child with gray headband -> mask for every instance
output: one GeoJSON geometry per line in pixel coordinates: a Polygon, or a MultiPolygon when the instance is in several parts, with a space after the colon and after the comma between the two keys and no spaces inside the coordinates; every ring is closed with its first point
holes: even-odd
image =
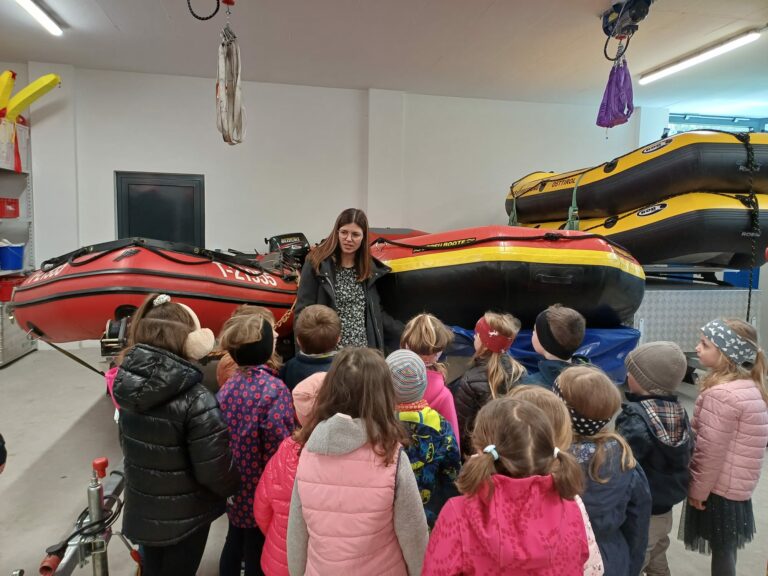
{"type": "Polygon", "coordinates": [[[738,319],[716,319],[704,325],[696,351],[702,365],[709,370],[701,384],[701,391],[695,405],[693,427],[696,434],[696,443],[690,469],[688,496],[681,520],[680,536],[687,548],[712,555],[711,574],[721,576],[735,575],[737,550],[753,539],[755,524],[751,498],[759,479],[768,438],[768,395],[765,388],[765,357],[759,345],[754,327],[738,319]]]}

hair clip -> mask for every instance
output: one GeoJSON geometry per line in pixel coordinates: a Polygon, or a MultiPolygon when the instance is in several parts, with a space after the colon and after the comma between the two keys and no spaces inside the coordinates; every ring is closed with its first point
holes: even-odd
{"type": "Polygon", "coordinates": [[[491,444],[491,445],[486,446],[483,450],[484,453],[492,455],[494,461],[498,461],[499,457],[499,455],[496,449],[496,445],[491,444]]]}
{"type": "Polygon", "coordinates": [[[560,450],[558,447],[555,447],[553,452],[553,456],[556,460],[557,459],[561,451],[560,450]]]}
{"type": "Polygon", "coordinates": [[[167,303],[171,301],[171,297],[169,295],[165,294],[159,294],[153,301],[153,306],[158,306],[167,303]]]}

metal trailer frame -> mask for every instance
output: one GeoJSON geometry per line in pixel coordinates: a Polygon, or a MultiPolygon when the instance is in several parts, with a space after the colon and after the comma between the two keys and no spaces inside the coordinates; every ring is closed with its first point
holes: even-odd
{"type": "MultiPolygon", "coordinates": [[[[94,554],[105,553],[113,533],[112,529],[108,528],[97,536],[93,537],[80,537],[69,543],[63,556],[51,576],[70,576],[77,569],[85,566],[94,554]]],[[[103,483],[104,503],[103,507],[105,511],[112,510],[125,485],[123,466],[122,462],[112,470],[103,483]],[[115,498],[107,498],[111,495],[115,498]]],[[[74,523],[62,536],[62,540],[70,535],[76,527],[74,523]]],[[[89,516],[85,520],[86,524],[91,520],[89,516]]]]}

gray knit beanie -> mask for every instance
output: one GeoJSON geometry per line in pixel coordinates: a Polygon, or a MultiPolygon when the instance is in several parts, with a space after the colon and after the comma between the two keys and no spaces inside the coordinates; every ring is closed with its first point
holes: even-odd
{"type": "Polygon", "coordinates": [[[684,378],[687,368],[687,360],[681,348],[675,342],[657,341],[640,346],[628,354],[625,360],[627,370],[644,390],[651,394],[658,395],[666,395],[673,394],[684,378]]]}
{"type": "Polygon", "coordinates": [[[386,359],[392,376],[396,400],[399,404],[417,402],[423,398],[427,385],[427,375],[425,363],[417,354],[410,350],[402,349],[390,354],[386,359]]]}

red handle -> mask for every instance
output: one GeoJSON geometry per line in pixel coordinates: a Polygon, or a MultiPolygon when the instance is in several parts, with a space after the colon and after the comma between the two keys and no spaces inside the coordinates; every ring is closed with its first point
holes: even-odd
{"type": "Polygon", "coordinates": [[[59,565],[61,561],[61,557],[53,555],[47,555],[40,564],[39,571],[40,576],[50,576],[54,574],[59,565]]]}
{"type": "Polygon", "coordinates": [[[107,457],[102,457],[93,460],[92,465],[93,469],[96,473],[99,478],[104,478],[106,475],[106,469],[109,463],[107,457]]]}

